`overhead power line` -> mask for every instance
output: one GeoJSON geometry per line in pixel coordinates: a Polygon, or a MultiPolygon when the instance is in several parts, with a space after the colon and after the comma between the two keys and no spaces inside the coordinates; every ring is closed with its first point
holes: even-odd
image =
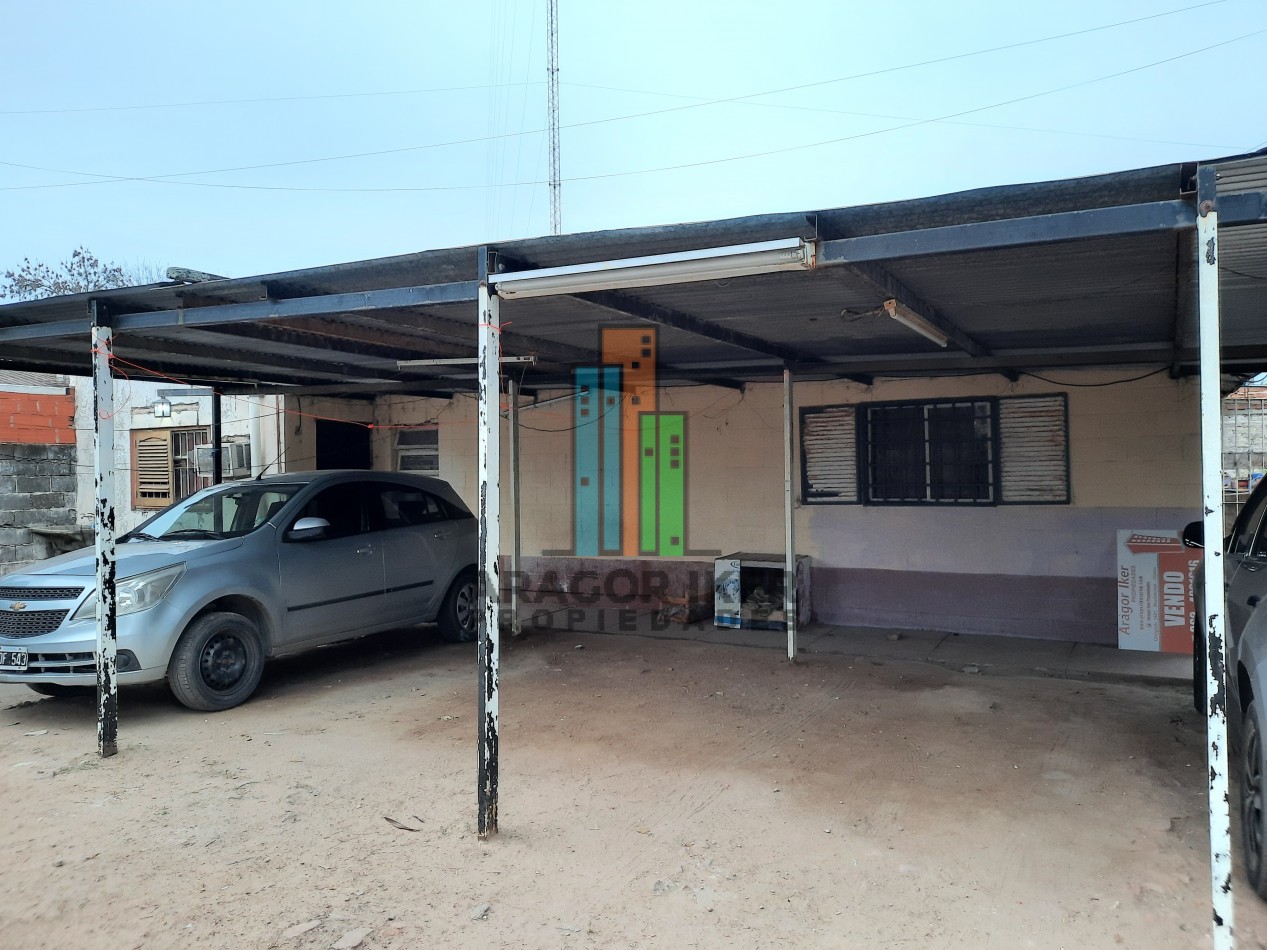
{"type": "MultiPolygon", "coordinates": [[[[564,180],[573,182],[625,177],[716,165],[828,146],[950,120],[1079,88],[1143,71],[1216,49],[1266,33],[1267,28],[1128,69],[1046,90],[940,116],[912,121],[901,125],[824,140],[725,157],[651,168],[573,176],[564,180]]],[[[52,169],[0,161],[0,165],[96,177],[102,181],[45,185],[0,187],[0,191],[22,190],[52,187],[73,187],[77,185],[110,182],[140,182],[178,186],[261,191],[328,193],[413,193],[479,190],[492,186],[486,184],[379,187],[347,187],[232,184],[216,182],[176,181],[172,176],[113,176],[87,172],[52,169]]],[[[539,180],[505,183],[510,187],[534,186],[548,183],[539,180]]]]}
{"type": "MultiPolygon", "coordinates": [[[[294,102],[415,95],[499,89],[509,85],[539,85],[539,82],[510,83],[495,83],[358,92],[202,100],[176,102],[85,107],[0,110],[0,116],[47,115],[152,110],[175,108],[184,109],[213,106],[294,102]]],[[[1228,2],[1228,0],[1208,0],[1201,3],[1148,15],[1054,35],[956,54],[916,63],[898,65],[867,73],[835,78],[782,89],[708,101],[722,103],[841,82],[998,52],[1095,33],[1164,18],[1228,2]]]]}

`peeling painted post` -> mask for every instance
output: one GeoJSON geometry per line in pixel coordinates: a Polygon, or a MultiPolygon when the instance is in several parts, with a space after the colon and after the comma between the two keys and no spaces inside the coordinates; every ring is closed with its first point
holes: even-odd
{"type": "Polygon", "coordinates": [[[508,381],[509,397],[509,422],[511,446],[511,465],[514,539],[511,564],[510,589],[511,604],[510,609],[511,632],[513,636],[519,636],[522,632],[519,611],[519,589],[521,565],[521,502],[519,400],[519,383],[512,378],[508,381]]]}
{"type": "Polygon", "coordinates": [[[794,466],[793,393],[792,375],[786,367],[783,374],[784,418],[784,452],[785,486],[784,510],[785,524],[785,567],[784,592],[788,658],[795,662],[797,651],[797,597],[794,516],[794,498],[793,475],[794,466]]]}
{"type": "Polygon", "coordinates": [[[110,363],[112,355],[112,330],[95,299],[90,305],[94,406],[95,559],[96,567],[96,647],[99,755],[104,758],[117,754],[117,714],[118,710],[115,515],[113,496],[115,483],[114,460],[114,395],[110,363]]]}
{"type": "Polygon", "coordinates": [[[1221,390],[1220,385],[1220,333],[1216,168],[1202,165],[1197,171],[1197,241],[1199,292],[1200,411],[1201,415],[1204,534],[1206,539],[1203,592],[1207,651],[1207,721],[1210,852],[1214,949],[1234,947],[1231,845],[1228,762],[1228,727],[1225,632],[1226,596],[1224,582],[1221,390]]]}
{"type": "Polygon", "coordinates": [[[500,581],[498,564],[500,541],[500,333],[499,298],[491,291],[488,278],[493,256],[486,248],[480,248],[478,261],[479,341],[478,405],[479,529],[479,569],[478,584],[480,609],[478,627],[479,702],[478,765],[478,836],[484,840],[498,831],[499,648],[500,581]]]}

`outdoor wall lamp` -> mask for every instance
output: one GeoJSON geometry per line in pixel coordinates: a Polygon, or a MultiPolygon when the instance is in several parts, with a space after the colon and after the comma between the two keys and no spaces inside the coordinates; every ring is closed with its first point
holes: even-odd
{"type": "Polygon", "coordinates": [[[946,347],[950,339],[948,335],[925,318],[895,299],[889,299],[883,302],[883,308],[887,315],[899,323],[918,333],[927,339],[942,347],[946,347]]]}
{"type": "Polygon", "coordinates": [[[171,402],[165,398],[160,398],[151,404],[152,413],[155,418],[168,418],[171,416],[172,406],[171,402]]]}
{"type": "Polygon", "coordinates": [[[498,296],[504,299],[523,298],[720,279],[789,270],[808,270],[815,265],[815,244],[798,237],[780,240],[704,249],[693,251],[489,275],[489,282],[494,285],[498,296]]]}

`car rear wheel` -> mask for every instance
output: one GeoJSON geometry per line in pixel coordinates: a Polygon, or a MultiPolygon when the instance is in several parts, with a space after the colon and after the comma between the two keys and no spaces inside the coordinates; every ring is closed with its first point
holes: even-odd
{"type": "Polygon", "coordinates": [[[1245,712],[1242,758],[1241,805],[1243,858],[1248,881],[1260,897],[1267,898],[1267,855],[1263,852],[1267,844],[1267,828],[1265,822],[1264,787],[1265,775],[1263,733],[1256,701],[1251,703],[1245,712]]]}
{"type": "Polygon", "coordinates": [[[237,613],[217,612],[198,617],[183,633],[172,655],[168,670],[168,684],[178,700],[189,708],[206,711],[224,710],[241,704],[256,690],[262,674],[264,658],[262,640],[255,624],[237,613]]]}
{"type": "Polygon", "coordinates": [[[470,570],[459,575],[447,593],[438,618],[439,633],[443,639],[449,642],[473,642],[478,636],[478,590],[475,573],[470,570]]]}
{"type": "Polygon", "coordinates": [[[67,685],[51,683],[27,683],[28,688],[36,693],[44,696],[62,698],[82,697],[95,694],[96,686],[80,685],[67,685]]]}

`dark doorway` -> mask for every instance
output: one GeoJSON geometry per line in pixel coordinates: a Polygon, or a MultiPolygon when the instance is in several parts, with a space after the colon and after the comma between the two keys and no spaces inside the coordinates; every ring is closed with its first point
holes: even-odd
{"type": "Polygon", "coordinates": [[[326,420],[316,420],[316,470],[337,469],[358,469],[367,470],[372,468],[371,431],[365,426],[346,422],[326,420]]]}

